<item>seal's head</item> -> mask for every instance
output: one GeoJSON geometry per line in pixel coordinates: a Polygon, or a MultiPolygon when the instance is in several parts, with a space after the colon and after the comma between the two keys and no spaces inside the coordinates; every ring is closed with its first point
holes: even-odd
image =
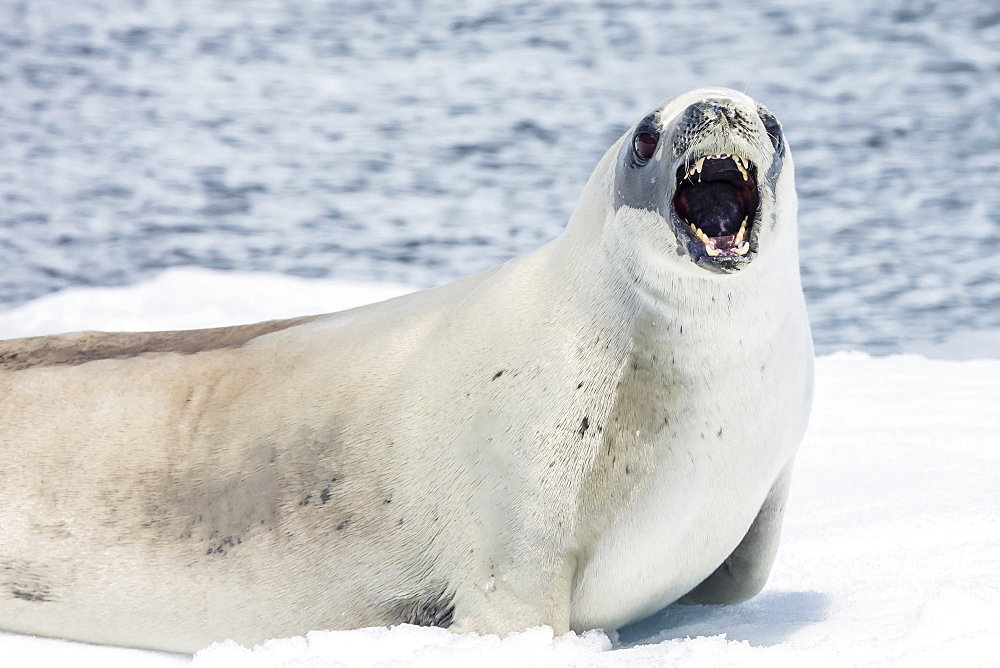
{"type": "Polygon", "coordinates": [[[614,209],[648,212],[671,233],[656,235],[679,256],[684,256],[698,267],[716,273],[733,273],[749,265],[769,243],[767,236],[781,226],[783,217],[794,221],[794,192],[791,187],[791,164],[781,127],[775,117],[762,105],[740,92],[728,89],[700,89],[674,98],[653,109],[622,138],[615,154],[614,209]]]}

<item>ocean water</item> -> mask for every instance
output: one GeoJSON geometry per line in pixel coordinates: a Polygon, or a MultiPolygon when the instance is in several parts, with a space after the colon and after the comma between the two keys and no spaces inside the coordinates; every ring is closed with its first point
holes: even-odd
{"type": "Polygon", "coordinates": [[[581,2],[214,0],[4,0],[0,5],[0,308],[10,308],[65,287],[132,284],[179,265],[433,286],[528,252],[560,233],[598,157],[620,134],[658,100],[697,86],[722,85],[747,90],[781,119],[795,156],[799,189],[802,271],[818,352],[857,347],[880,355],[978,333],[995,337],[1000,355],[1000,87],[1000,8],[993,2],[897,0],[748,2],[744,0],[581,2]]]}

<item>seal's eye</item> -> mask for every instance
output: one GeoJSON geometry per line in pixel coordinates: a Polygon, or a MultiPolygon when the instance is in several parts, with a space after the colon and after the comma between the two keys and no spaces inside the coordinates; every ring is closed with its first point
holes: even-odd
{"type": "Polygon", "coordinates": [[[658,135],[648,132],[638,132],[633,139],[633,147],[636,154],[641,160],[647,160],[651,158],[655,151],[659,139],[658,135]]]}

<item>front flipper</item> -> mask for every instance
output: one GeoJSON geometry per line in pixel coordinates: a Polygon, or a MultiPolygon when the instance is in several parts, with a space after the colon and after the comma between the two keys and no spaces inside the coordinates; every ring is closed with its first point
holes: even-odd
{"type": "Polygon", "coordinates": [[[686,605],[706,604],[711,605],[733,604],[745,601],[759,593],[765,584],[776,554],[791,476],[792,462],[789,462],[772,487],[752,525],[738,546],[713,573],[677,602],[686,605]]]}
{"type": "MultiPolygon", "coordinates": [[[[490,577],[486,586],[476,584],[459,588],[455,598],[454,619],[449,630],[463,633],[472,631],[482,634],[504,635],[538,626],[549,626],[557,637],[570,630],[570,589],[576,567],[576,557],[567,556],[561,559],[550,559],[545,563],[524,563],[521,571],[509,569],[498,577],[490,577]]],[[[482,572],[476,577],[467,578],[473,583],[482,582],[482,572]]]]}

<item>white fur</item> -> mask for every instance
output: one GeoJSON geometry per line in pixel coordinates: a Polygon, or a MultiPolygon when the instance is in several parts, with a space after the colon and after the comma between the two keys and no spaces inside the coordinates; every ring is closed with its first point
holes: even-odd
{"type": "MultiPolygon", "coordinates": [[[[187,652],[228,636],[246,644],[320,628],[348,628],[397,622],[399,608],[441,595],[454,603],[455,628],[501,633],[547,623],[558,632],[632,622],[692,590],[737,547],[794,454],[809,412],[812,349],[797,270],[792,165],[788,155],[774,203],[777,224],[760,235],[759,256],[732,276],[709,273],[677,252],[674,236],[657,213],[611,205],[618,142],[598,165],[563,236],[528,256],[437,289],[329,316],[254,338],[240,347],[188,354],[162,353],[2,372],[0,386],[0,626],[9,630],[187,652]]],[[[734,91],[711,89],[687,94],[661,105],[660,122],[665,129],[694,100],[721,95],[754,109],[753,101],[734,91]]]]}

